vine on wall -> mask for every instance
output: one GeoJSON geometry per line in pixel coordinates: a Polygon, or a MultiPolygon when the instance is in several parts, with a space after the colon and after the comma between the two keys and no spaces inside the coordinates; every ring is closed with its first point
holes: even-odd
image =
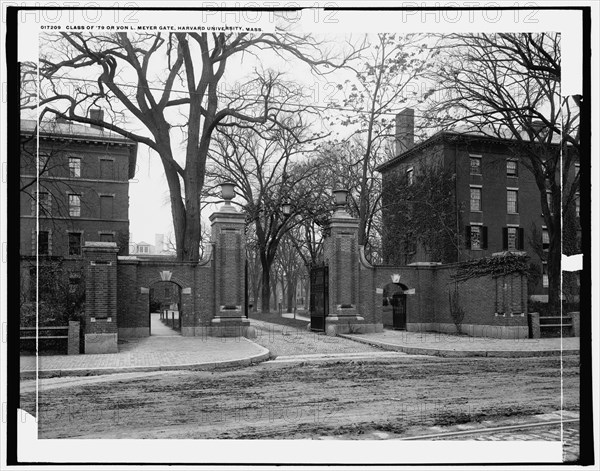
{"type": "Polygon", "coordinates": [[[529,263],[529,258],[527,255],[515,254],[508,252],[501,256],[495,256],[482,258],[461,263],[458,267],[456,273],[451,277],[457,282],[466,281],[470,279],[488,276],[495,278],[515,274],[528,275],[530,270],[529,263]]]}

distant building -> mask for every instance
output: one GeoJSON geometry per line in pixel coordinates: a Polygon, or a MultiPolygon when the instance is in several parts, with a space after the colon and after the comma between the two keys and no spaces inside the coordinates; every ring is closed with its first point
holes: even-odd
{"type": "MultiPolygon", "coordinates": [[[[548,279],[544,254],[548,249],[549,240],[542,213],[539,190],[532,174],[511,149],[512,140],[495,138],[478,134],[454,132],[441,132],[414,146],[414,116],[410,111],[397,118],[398,155],[377,168],[382,175],[383,207],[383,251],[385,264],[406,265],[422,262],[436,262],[449,263],[488,256],[503,251],[526,252],[531,258],[532,263],[539,268],[539,278],[530,287],[530,294],[536,299],[545,300],[547,293],[548,279]],[[440,232],[440,240],[444,240],[446,247],[436,252],[435,257],[415,240],[410,224],[403,224],[396,208],[407,207],[395,199],[399,193],[393,189],[412,186],[425,167],[428,171],[436,166],[446,172],[451,178],[444,190],[448,195],[448,209],[444,215],[444,226],[447,231],[447,237],[440,232]]],[[[563,221],[572,220],[577,224],[568,226],[563,223],[564,230],[577,233],[570,236],[580,239],[579,206],[578,195],[563,217],[563,221]]],[[[430,208],[420,217],[431,217],[436,208],[430,208]]],[[[573,178],[579,164],[575,163],[572,168],[573,178]]],[[[442,188],[431,188],[430,191],[442,191],[442,188]]]]}
{"type": "MultiPolygon", "coordinates": [[[[29,280],[35,275],[35,260],[39,255],[40,269],[52,263],[67,264],[73,284],[78,284],[83,247],[86,241],[116,242],[120,255],[127,255],[129,246],[129,229],[128,196],[129,180],[134,177],[136,165],[137,143],[116,134],[97,127],[78,124],[63,120],[57,120],[42,122],[38,133],[36,120],[21,120],[20,178],[21,182],[20,203],[20,254],[22,262],[22,284],[26,293],[36,285],[29,280]]],[[[102,119],[102,110],[93,110],[98,118],[102,119]]]]}
{"type": "Polygon", "coordinates": [[[130,247],[130,255],[151,256],[159,255],[162,256],[174,256],[176,252],[166,249],[164,239],[164,234],[155,234],[155,243],[153,244],[144,241],[132,243],[130,247]]]}

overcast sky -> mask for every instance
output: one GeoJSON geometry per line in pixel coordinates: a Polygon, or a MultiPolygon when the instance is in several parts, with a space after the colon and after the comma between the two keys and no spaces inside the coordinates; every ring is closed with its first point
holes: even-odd
{"type": "MultiPolygon", "coordinates": [[[[554,12],[540,11],[528,16],[526,10],[516,15],[512,12],[484,16],[481,12],[465,12],[452,16],[446,13],[403,12],[399,11],[385,12],[329,12],[304,10],[288,23],[298,30],[308,30],[327,34],[331,44],[346,42],[351,36],[355,40],[367,31],[374,33],[380,31],[396,32],[455,31],[522,31],[561,30],[567,33],[563,42],[563,52],[579,42],[578,21],[566,21],[566,12],[554,12]]],[[[172,230],[169,195],[162,167],[157,155],[146,146],[140,145],[138,151],[136,176],[130,185],[130,231],[133,235],[132,241],[153,242],[155,233],[169,234],[172,230]]],[[[340,72],[319,79],[309,73],[308,67],[297,61],[285,61],[269,52],[261,52],[259,57],[248,54],[239,55],[228,65],[227,80],[233,82],[251,74],[255,67],[272,68],[286,72],[286,77],[304,85],[307,91],[311,91],[316,102],[324,105],[332,98],[339,98],[345,91],[336,89],[335,85],[353,77],[351,71],[340,72]]],[[[199,18],[200,12],[178,12],[136,11],[136,26],[144,25],[237,24],[247,24],[251,16],[243,14],[238,18],[216,15],[199,18]]],[[[35,37],[44,21],[43,13],[35,24],[25,24],[21,31],[27,35],[27,26],[32,28],[29,39],[23,41],[23,55],[27,52],[25,46],[35,37]]],[[[566,72],[578,70],[577,64],[570,67],[567,62],[581,57],[579,52],[575,54],[562,53],[566,72]]],[[[253,21],[253,25],[260,24],[269,28],[282,20],[270,18],[265,11],[259,22],[253,21]]],[[[111,12],[103,12],[103,16],[93,25],[118,24],[111,12]]],[[[569,90],[569,75],[563,77],[563,90],[569,90]]],[[[78,78],[85,78],[80,69],[72,73],[78,78]]],[[[74,22],[52,22],[65,27],[74,22]]],[[[118,19],[122,24],[127,17],[121,13],[118,19]]],[[[46,42],[40,41],[40,49],[44,48],[46,42]]],[[[209,216],[210,210],[203,215],[204,219],[209,216]]],[[[334,133],[344,131],[339,129],[333,129],[334,133]]]]}

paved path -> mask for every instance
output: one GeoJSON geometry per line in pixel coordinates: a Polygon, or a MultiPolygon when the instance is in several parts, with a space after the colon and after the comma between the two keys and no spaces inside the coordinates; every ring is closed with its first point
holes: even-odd
{"type": "Polygon", "coordinates": [[[411,354],[422,354],[455,357],[478,356],[514,357],[535,356],[547,356],[565,354],[579,354],[579,337],[535,339],[503,339],[461,336],[441,333],[429,332],[424,333],[392,330],[385,330],[380,333],[343,335],[342,337],[372,345],[376,345],[385,349],[399,351],[411,354]]]}
{"type": "Polygon", "coordinates": [[[294,327],[271,323],[250,318],[251,325],[257,329],[257,337],[252,340],[271,351],[272,355],[279,356],[287,356],[321,354],[342,354],[373,352],[381,352],[381,349],[345,338],[328,336],[322,333],[312,332],[300,327],[294,327]]]}
{"type": "Polygon", "coordinates": [[[173,329],[164,324],[160,319],[160,313],[151,313],[151,324],[150,328],[151,336],[181,336],[180,332],[173,329]]]}
{"type": "MultiPolygon", "coordinates": [[[[132,371],[143,371],[191,368],[211,368],[221,366],[235,366],[268,359],[269,355],[268,350],[244,338],[239,337],[233,338],[166,336],[152,336],[143,338],[123,340],[119,342],[119,352],[114,354],[60,355],[39,356],[40,375],[72,375],[92,373],[112,373],[132,371]]],[[[34,376],[36,372],[36,356],[21,356],[20,370],[22,376],[34,376]]]]}

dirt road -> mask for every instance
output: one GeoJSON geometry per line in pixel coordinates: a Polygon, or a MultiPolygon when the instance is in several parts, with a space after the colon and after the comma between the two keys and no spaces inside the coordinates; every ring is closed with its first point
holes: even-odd
{"type": "MultiPolygon", "coordinates": [[[[339,361],[260,364],[252,367],[211,372],[178,371],[136,376],[109,375],[89,384],[76,382],[56,388],[56,382],[41,383],[39,429],[39,438],[178,438],[297,439],[330,437],[359,439],[380,431],[390,438],[417,434],[433,426],[444,426],[510,417],[526,419],[532,415],[557,411],[561,408],[560,359],[556,357],[508,359],[502,358],[465,358],[407,357],[339,361]]],[[[578,357],[563,358],[564,410],[577,411],[579,394],[578,357]]],[[[35,392],[30,388],[23,388],[21,407],[30,412],[34,411],[35,392]]]]}

